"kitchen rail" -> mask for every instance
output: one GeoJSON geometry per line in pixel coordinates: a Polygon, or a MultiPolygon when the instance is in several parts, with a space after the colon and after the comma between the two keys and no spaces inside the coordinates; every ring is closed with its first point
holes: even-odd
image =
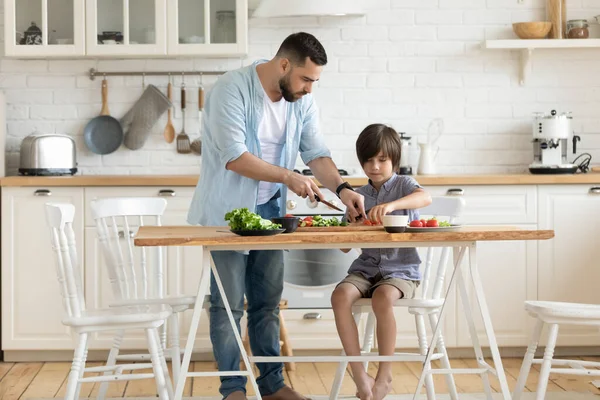
{"type": "Polygon", "coordinates": [[[92,67],[89,71],[89,78],[93,81],[98,75],[99,77],[114,76],[177,76],[181,75],[186,76],[192,76],[197,75],[201,76],[206,75],[221,75],[226,73],[228,71],[125,71],[121,72],[117,71],[98,71],[92,67]]]}

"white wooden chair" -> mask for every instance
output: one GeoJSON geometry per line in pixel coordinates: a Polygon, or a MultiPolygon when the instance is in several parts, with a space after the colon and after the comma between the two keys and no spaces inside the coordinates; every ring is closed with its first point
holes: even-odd
{"type": "MultiPolygon", "coordinates": [[[[435,248],[429,248],[425,260],[422,281],[416,297],[412,299],[401,299],[394,302],[394,307],[406,307],[415,317],[420,355],[418,359],[423,362],[428,351],[428,343],[424,316],[428,316],[432,332],[438,323],[438,315],[444,302],[443,292],[446,269],[452,248],[442,248],[441,254],[434,282],[430,282],[431,268],[435,248]]],[[[451,196],[434,197],[431,205],[420,210],[420,215],[446,217],[450,223],[456,223],[460,217],[465,206],[464,198],[451,196]]],[[[357,326],[363,315],[367,313],[367,320],[363,336],[362,355],[377,355],[370,352],[374,342],[376,317],[372,309],[371,299],[360,299],[353,305],[353,313],[357,326]]],[[[337,399],[348,363],[342,361],[338,367],[330,395],[330,400],[337,399]]],[[[442,334],[437,343],[438,352],[433,355],[432,360],[441,360],[443,368],[447,370],[451,368],[442,334]]],[[[446,380],[449,390],[450,397],[454,400],[458,398],[456,386],[452,375],[446,373],[446,380]]],[[[428,374],[425,381],[428,400],[436,399],[432,376],[428,374]]],[[[398,360],[415,361],[415,354],[405,353],[396,353],[398,360]]],[[[431,369],[431,365],[427,365],[424,372],[431,369]]],[[[369,363],[364,362],[366,370],[369,363]]]]}
{"type": "Polygon", "coordinates": [[[69,374],[65,400],[78,399],[82,382],[109,382],[155,378],[159,397],[162,400],[169,400],[174,396],[166,362],[160,344],[157,330],[172,313],[169,309],[160,305],[123,307],[118,308],[87,310],[84,298],[82,275],[77,260],[75,237],[72,226],[75,210],[73,204],[57,204],[47,203],[46,208],[47,222],[51,230],[51,239],[57,262],[56,267],[66,316],[63,320],[63,324],[70,327],[78,338],[71,369],[69,374]],[[108,365],[100,367],[85,368],[88,349],[88,340],[91,333],[106,331],[123,331],[144,329],[146,333],[151,363],[140,364],[108,365]],[[142,370],[152,368],[153,373],[123,374],[123,371],[142,370]],[[83,378],[84,372],[104,373],[103,375],[83,378]]]}
{"type": "MultiPolygon", "coordinates": [[[[168,305],[173,311],[160,334],[161,348],[167,352],[167,359],[172,359],[173,379],[176,383],[180,374],[181,360],[179,321],[179,313],[194,307],[196,296],[165,296],[166,282],[164,278],[165,272],[163,266],[164,248],[155,246],[156,257],[151,258],[147,257],[147,248],[134,246],[132,237],[139,226],[150,225],[160,226],[167,203],[166,199],[149,197],[147,198],[110,198],[91,201],[92,215],[96,223],[97,232],[106,264],[107,262],[112,291],[115,301],[111,306],[134,305],[168,305]]],[[[108,361],[110,366],[120,360],[148,360],[148,354],[137,354],[119,355],[119,350],[123,335],[122,334],[115,337],[108,361]]],[[[101,387],[100,391],[105,392],[106,387],[101,387]]]]}
{"type": "Polygon", "coordinates": [[[524,358],[513,396],[513,400],[519,400],[524,389],[532,364],[541,364],[536,396],[538,400],[544,399],[550,373],[555,373],[573,375],[600,376],[600,370],[594,369],[600,367],[600,362],[562,359],[554,360],[553,357],[560,324],[573,325],[595,326],[600,327],[600,305],[556,302],[546,301],[525,301],[525,310],[537,320],[531,340],[524,358]],[[549,326],[546,346],[542,359],[534,359],[535,354],[545,323],[549,326]],[[558,366],[564,368],[553,368],[553,365],[558,366]]]}

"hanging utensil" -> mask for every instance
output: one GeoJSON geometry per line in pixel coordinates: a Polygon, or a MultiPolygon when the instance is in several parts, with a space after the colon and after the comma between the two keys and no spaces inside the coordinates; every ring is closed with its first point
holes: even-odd
{"type": "Polygon", "coordinates": [[[202,140],[201,142],[202,134],[202,128],[203,122],[202,113],[204,105],[204,89],[201,83],[198,89],[198,104],[199,116],[198,114],[200,124],[199,129],[199,137],[191,143],[191,147],[192,151],[201,156],[202,150],[202,140]]]}
{"type": "Polygon", "coordinates": [[[101,91],[102,97],[102,107],[100,116],[94,118],[87,123],[84,129],[84,141],[89,150],[97,154],[109,154],[117,150],[121,145],[123,141],[123,129],[119,121],[110,115],[108,104],[108,86],[106,77],[103,78],[101,91]]]}
{"type": "Polygon", "coordinates": [[[186,97],[185,84],[182,76],[181,95],[181,99],[182,121],[182,131],[178,134],[176,138],[176,142],[177,152],[182,154],[186,154],[191,153],[189,136],[185,132],[185,119],[186,97]]]}
{"type": "MultiPolygon", "coordinates": [[[[172,120],[172,107],[169,107],[168,112],[168,120],[164,130],[164,138],[167,143],[173,143],[175,136],[175,129],[172,120]]],[[[167,89],[167,94],[169,101],[172,101],[172,84],[169,77],[169,81],[167,89]]]]}

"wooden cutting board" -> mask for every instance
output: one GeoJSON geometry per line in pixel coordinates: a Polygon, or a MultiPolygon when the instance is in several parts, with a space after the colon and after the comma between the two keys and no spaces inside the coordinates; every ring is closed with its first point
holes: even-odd
{"type": "Polygon", "coordinates": [[[600,166],[594,166],[591,168],[591,172],[596,173],[600,173],[600,166]]]}
{"type": "Polygon", "coordinates": [[[341,226],[319,227],[298,227],[296,232],[342,232],[365,231],[382,231],[384,230],[383,226],[371,226],[363,225],[365,226],[357,225],[355,226],[341,226]]]}

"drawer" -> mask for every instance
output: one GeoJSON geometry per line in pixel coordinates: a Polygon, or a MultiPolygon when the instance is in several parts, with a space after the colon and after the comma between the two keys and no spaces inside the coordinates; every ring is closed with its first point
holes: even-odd
{"type": "Polygon", "coordinates": [[[462,196],[467,203],[462,222],[466,224],[516,224],[537,223],[537,191],[536,186],[530,185],[486,185],[466,186],[433,186],[424,188],[433,196],[440,196],[451,194],[462,196]]]}
{"type": "Polygon", "coordinates": [[[85,222],[86,226],[96,226],[92,217],[90,202],[93,200],[101,198],[124,197],[155,197],[159,196],[166,199],[168,205],[162,220],[162,225],[187,225],[186,218],[195,188],[191,187],[93,187],[85,189],[85,222]]]}

